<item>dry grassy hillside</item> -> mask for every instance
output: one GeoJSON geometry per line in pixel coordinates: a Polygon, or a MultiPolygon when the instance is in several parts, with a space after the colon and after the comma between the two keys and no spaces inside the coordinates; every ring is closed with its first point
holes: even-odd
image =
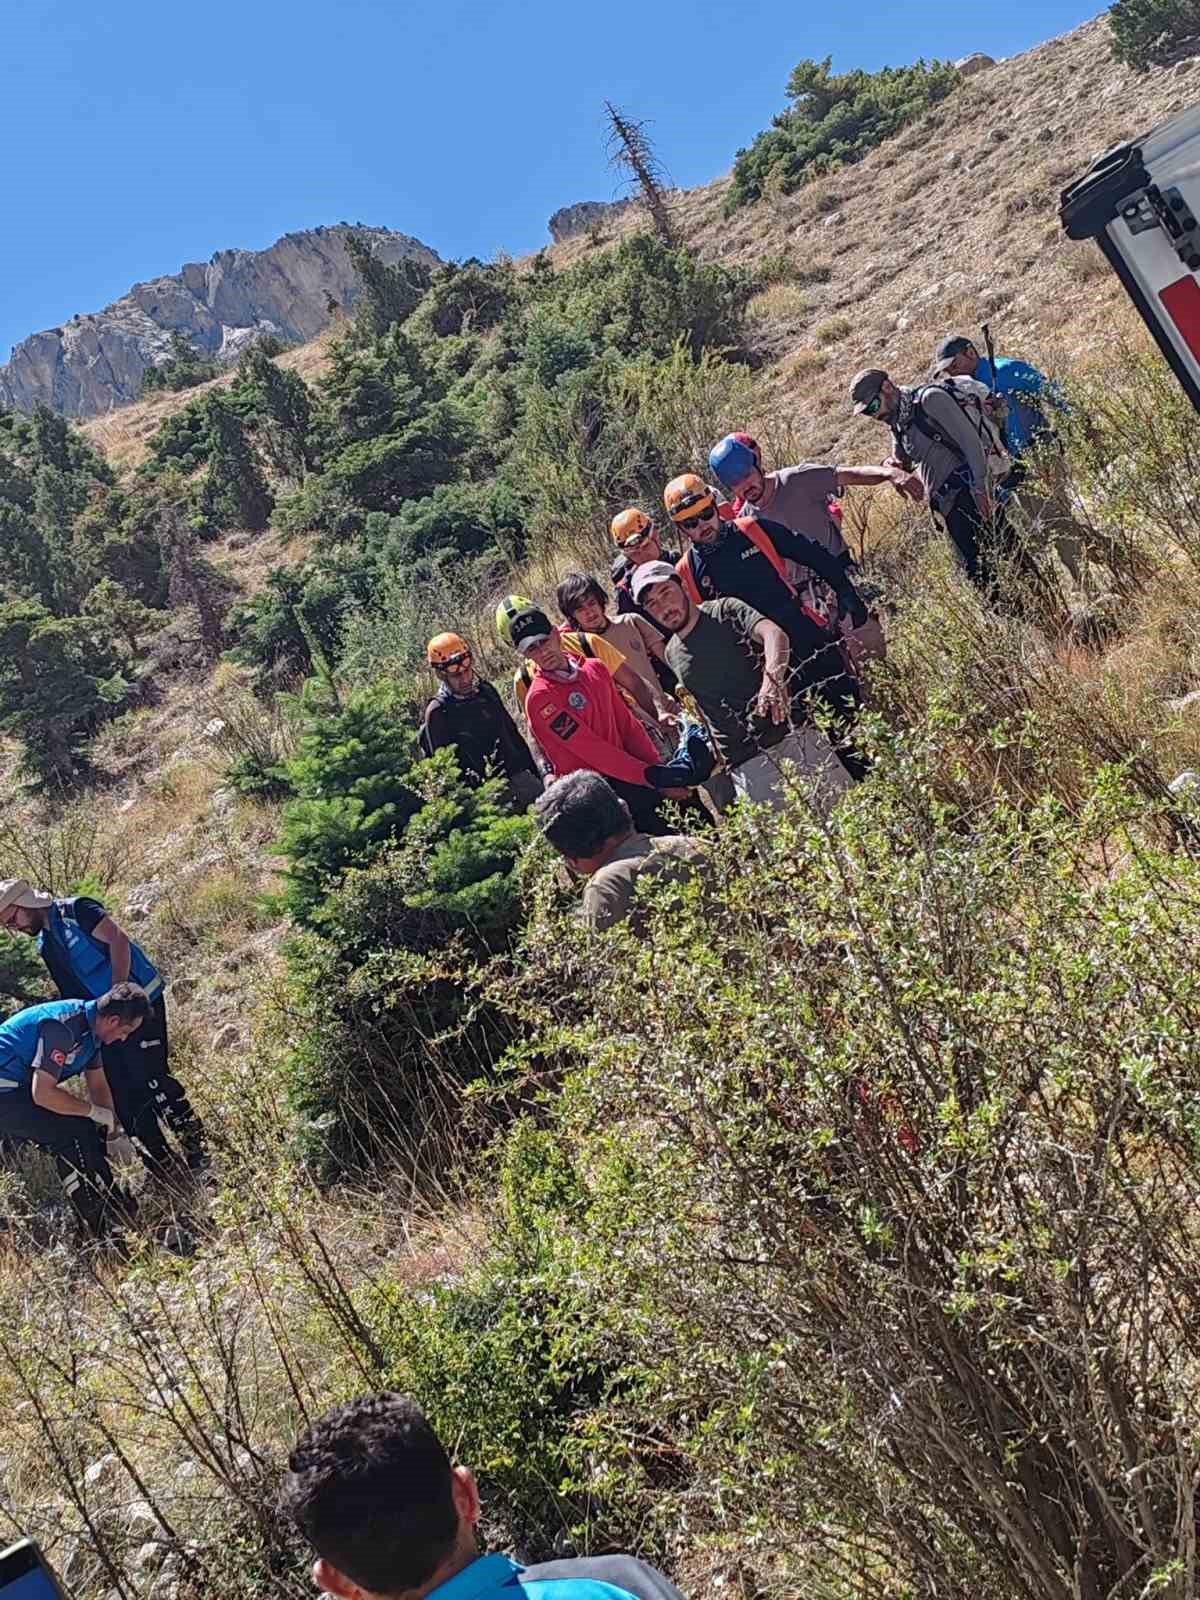
{"type": "MultiPolygon", "coordinates": [[[[1193,102],[1200,91],[1200,56],[1141,76],[1111,60],[1107,21],[1098,19],[974,76],[923,121],[852,166],[789,196],[777,196],[723,218],[728,178],[678,195],[674,209],[681,234],[710,258],[751,264],[782,252],[796,268],[796,281],[765,290],[752,305],[768,381],[764,407],[790,412],[806,452],[817,457],[859,448],[870,430],[851,421],[844,395],[848,379],[862,365],[880,363],[907,377],[922,372],[942,332],[973,331],[990,319],[999,349],[1013,353],[1045,352],[1072,359],[1103,345],[1113,318],[1126,321],[1123,297],[1095,248],[1066,241],[1057,219],[1058,194],[1103,148],[1144,131],[1193,102]]],[[[590,249],[585,237],[551,249],[553,261],[564,265],[590,249]]],[[[612,224],[613,235],[645,224],[635,211],[612,224]]]]}
{"type": "MultiPolygon", "coordinates": [[[[226,387],[233,381],[236,369],[232,369],[209,382],[179,393],[163,393],[80,424],[80,431],[103,453],[119,473],[135,470],[148,455],[148,442],[168,417],[208,390],[226,387]]],[[[325,369],[329,344],[337,329],[336,323],[309,343],[287,351],[279,358],[279,365],[296,372],[307,382],[313,382],[325,369]]]]}

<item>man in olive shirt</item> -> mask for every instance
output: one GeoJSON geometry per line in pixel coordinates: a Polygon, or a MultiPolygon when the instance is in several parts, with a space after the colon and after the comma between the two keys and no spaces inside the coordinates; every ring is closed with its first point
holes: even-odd
{"type": "Polygon", "coordinates": [[[743,601],[727,597],[696,605],[687,594],[676,570],[663,561],[639,567],[634,574],[634,597],[671,635],[666,647],[667,662],[698,704],[739,795],[782,809],[787,793],[779,762],[789,760],[809,779],[813,800],[825,815],[853,782],[824,734],[811,724],[803,689],[793,695],[790,688],[788,637],[784,630],[743,601]]]}
{"type": "Polygon", "coordinates": [[[703,845],[688,834],[652,838],[634,830],[630,809],[599,773],[580,770],[555,781],[534,804],[534,815],[545,837],[576,872],[589,878],[582,903],[583,920],[599,931],[628,919],[637,932],[645,919],[636,897],[637,884],[643,876],[678,883],[706,866],[708,858],[703,845]]]}

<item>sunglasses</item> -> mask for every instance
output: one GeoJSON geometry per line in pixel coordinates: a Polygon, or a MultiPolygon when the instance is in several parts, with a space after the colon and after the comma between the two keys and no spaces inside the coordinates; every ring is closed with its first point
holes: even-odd
{"type": "Polygon", "coordinates": [[[674,525],[682,531],[689,532],[710,519],[715,509],[714,501],[710,499],[700,510],[694,512],[691,516],[685,518],[673,517],[674,525]]]}
{"type": "Polygon", "coordinates": [[[620,546],[621,550],[629,550],[642,544],[654,537],[656,530],[651,527],[643,531],[633,535],[621,542],[620,546]]]}
{"type": "Polygon", "coordinates": [[[878,414],[882,403],[882,395],[878,394],[864,406],[864,414],[873,417],[878,414]]]}
{"type": "Polygon", "coordinates": [[[448,658],[441,662],[436,664],[435,669],[440,672],[457,670],[469,663],[473,659],[469,651],[448,658]]]}

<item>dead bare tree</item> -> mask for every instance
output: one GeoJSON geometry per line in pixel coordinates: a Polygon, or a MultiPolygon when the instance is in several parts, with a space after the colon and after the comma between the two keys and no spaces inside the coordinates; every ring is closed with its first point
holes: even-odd
{"type": "Polygon", "coordinates": [[[610,164],[621,175],[630,188],[639,190],[661,241],[668,246],[675,244],[675,235],[666,196],[668,183],[665,171],[652,146],[646,131],[647,123],[643,120],[636,120],[624,114],[610,102],[605,101],[605,110],[609,125],[608,145],[610,164]]]}
{"type": "Polygon", "coordinates": [[[157,532],[164,567],[168,575],[168,597],[172,606],[193,605],[199,618],[201,650],[205,661],[211,663],[219,657],[224,647],[224,617],[228,602],[221,579],[208,562],[195,553],[195,537],[181,509],[175,505],[164,505],[159,516],[157,532]]]}

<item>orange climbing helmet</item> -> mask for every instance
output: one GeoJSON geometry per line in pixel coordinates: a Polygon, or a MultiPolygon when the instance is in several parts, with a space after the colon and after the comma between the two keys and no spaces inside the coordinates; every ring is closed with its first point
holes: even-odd
{"type": "Polygon", "coordinates": [[[654,526],[652,518],[642,509],[631,506],[614,516],[610,524],[610,532],[615,543],[621,548],[639,542],[653,532],[654,526]]]}
{"type": "Polygon", "coordinates": [[[428,642],[426,651],[428,664],[435,668],[454,664],[471,654],[470,647],[464,637],[452,632],[444,632],[435,636],[428,642]]]}
{"type": "Polygon", "coordinates": [[[701,477],[694,473],[684,473],[671,480],[664,491],[663,500],[669,517],[674,521],[693,512],[698,508],[707,511],[715,501],[714,493],[701,477]]]}

